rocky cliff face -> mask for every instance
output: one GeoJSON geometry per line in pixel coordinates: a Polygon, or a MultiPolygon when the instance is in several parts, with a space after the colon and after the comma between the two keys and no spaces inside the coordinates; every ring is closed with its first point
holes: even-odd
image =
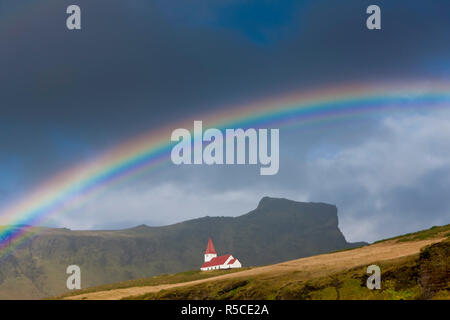
{"type": "Polygon", "coordinates": [[[81,267],[82,287],[114,282],[164,273],[172,273],[199,268],[203,261],[203,254],[209,235],[213,238],[214,243],[219,255],[229,253],[240,259],[244,266],[253,266],[278,262],[353,247],[363,243],[353,244],[347,242],[338,227],[337,206],[321,203],[304,203],[283,199],[265,197],[260,202],[256,209],[246,214],[236,217],[205,217],[163,227],[149,227],[144,225],[129,229],[113,231],[71,231],[67,229],[44,229],[39,231],[33,239],[2,260],[0,264],[0,298],[37,298],[59,294],[66,291],[65,285],[67,276],[65,272],[68,265],[75,264],[81,267]]]}

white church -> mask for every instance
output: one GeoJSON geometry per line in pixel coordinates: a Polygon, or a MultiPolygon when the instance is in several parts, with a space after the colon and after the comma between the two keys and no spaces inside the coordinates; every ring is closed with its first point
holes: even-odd
{"type": "Polygon", "coordinates": [[[201,271],[206,271],[211,270],[222,269],[241,268],[242,266],[238,259],[229,254],[221,256],[217,256],[211,237],[209,239],[206,250],[204,254],[204,264],[200,268],[201,271]]]}

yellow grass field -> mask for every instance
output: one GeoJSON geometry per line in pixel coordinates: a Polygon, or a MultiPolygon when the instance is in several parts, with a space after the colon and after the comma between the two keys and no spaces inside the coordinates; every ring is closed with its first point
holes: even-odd
{"type": "Polygon", "coordinates": [[[418,254],[422,248],[441,241],[446,237],[440,237],[431,239],[414,241],[409,241],[403,242],[395,240],[389,240],[359,248],[350,250],[320,255],[294,260],[284,262],[272,265],[252,268],[241,272],[226,274],[204,279],[179,283],[150,286],[133,287],[100,291],[65,297],[65,299],[104,300],[115,300],[148,294],[182,287],[184,288],[201,284],[233,279],[242,279],[251,278],[257,276],[268,278],[279,277],[291,272],[297,272],[301,273],[300,279],[307,280],[321,277],[360,266],[367,266],[376,262],[378,263],[393,260],[418,254]]]}

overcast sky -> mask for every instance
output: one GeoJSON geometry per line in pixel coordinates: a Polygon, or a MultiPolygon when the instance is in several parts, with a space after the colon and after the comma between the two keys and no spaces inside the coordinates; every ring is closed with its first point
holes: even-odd
{"type": "MultiPolygon", "coordinates": [[[[449,0],[415,1],[316,0],[312,1],[251,0],[181,1],[155,0],[86,1],[46,0],[32,1],[1,0],[0,5],[0,207],[24,196],[38,184],[81,161],[94,158],[109,148],[135,135],[181,119],[194,119],[199,114],[291,92],[300,89],[349,83],[417,79],[421,81],[450,80],[450,4],[449,0]],[[375,3],[382,8],[382,31],[370,31],[365,28],[366,8],[375,3]],[[66,30],[66,9],[69,4],[79,4],[82,10],[82,31],[66,30]]],[[[260,176],[258,167],[215,166],[179,167],[169,164],[122,184],[67,215],[54,216],[47,225],[77,229],[130,227],[138,224],[163,225],[201,216],[236,216],[254,209],[262,196],[284,197],[301,201],[327,202],[338,205],[341,230],[349,241],[373,240],[450,222],[450,112],[444,108],[426,112],[385,113],[376,117],[368,115],[321,124],[285,128],[280,130],[280,172],[274,176],[260,176]]]]}

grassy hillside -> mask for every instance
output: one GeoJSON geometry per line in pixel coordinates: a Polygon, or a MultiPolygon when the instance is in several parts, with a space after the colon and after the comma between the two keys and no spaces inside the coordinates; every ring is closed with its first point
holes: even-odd
{"type": "Polygon", "coordinates": [[[245,270],[234,274],[226,274],[230,271],[206,272],[191,271],[175,275],[143,279],[90,289],[73,293],[79,299],[109,299],[112,295],[102,290],[112,290],[124,288],[125,292],[113,293],[116,298],[137,299],[449,299],[450,260],[449,224],[385,240],[372,245],[356,249],[341,250],[333,253],[284,262],[279,264],[245,270]],[[366,267],[371,264],[380,265],[382,272],[382,290],[369,291],[366,286],[366,267]],[[180,278],[183,283],[195,281],[184,286],[176,284],[180,278]],[[156,286],[162,284],[170,284],[161,288],[144,286],[156,286]],[[133,287],[140,287],[145,290],[137,290],[133,287]]]}
{"type": "Polygon", "coordinates": [[[390,240],[395,240],[400,242],[415,241],[429,239],[439,237],[450,237],[450,224],[442,226],[433,226],[432,228],[411,233],[406,234],[391,238],[385,239],[376,242],[374,243],[378,243],[390,240]]]}
{"type": "Polygon", "coordinates": [[[376,263],[382,269],[382,290],[369,290],[366,286],[367,277],[366,266],[335,273],[324,277],[315,278],[305,281],[302,271],[287,272],[279,276],[262,275],[249,278],[233,279],[221,281],[204,283],[199,285],[166,290],[128,298],[133,299],[245,299],[332,299],[387,299],[391,300],[406,299],[450,299],[450,240],[426,247],[420,254],[390,261],[384,261],[376,263]]]}
{"type": "Polygon", "coordinates": [[[220,270],[213,270],[209,272],[203,272],[199,270],[188,271],[175,274],[165,274],[156,276],[149,278],[136,279],[110,284],[92,287],[73,291],[58,297],[50,298],[48,299],[58,299],[78,295],[94,292],[112,290],[133,287],[155,286],[160,285],[167,284],[182,283],[202,279],[206,279],[226,274],[235,273],[251,269],[249,268],[238,268],[240,269],[220,270]]]}
{"type": "Polygon", "coordinates": [[[246,214],[236,217],[206,217],[162,227],[149,227],[144,225],[129,229],[113,231],[73,231],[66,229],[34,229],[35,236],[0,262],[0,299],[32,299],[58,295],[66,292],[67,266],[74,264],[80,266],[82,274],[81,284],[83,288],[135,279],[151,277],[160,274],[171,274],[188,270],[196,270],[203,262],[203,253],[209,236],[213,237],[215,247],[219,254],[231,253],[246,266],[266,265],[297,258],[358,246],[347,242],[338,227],[337,207],[322,203],[305,203],[267,197],[262,199],[256,209],[246,214]]]}

